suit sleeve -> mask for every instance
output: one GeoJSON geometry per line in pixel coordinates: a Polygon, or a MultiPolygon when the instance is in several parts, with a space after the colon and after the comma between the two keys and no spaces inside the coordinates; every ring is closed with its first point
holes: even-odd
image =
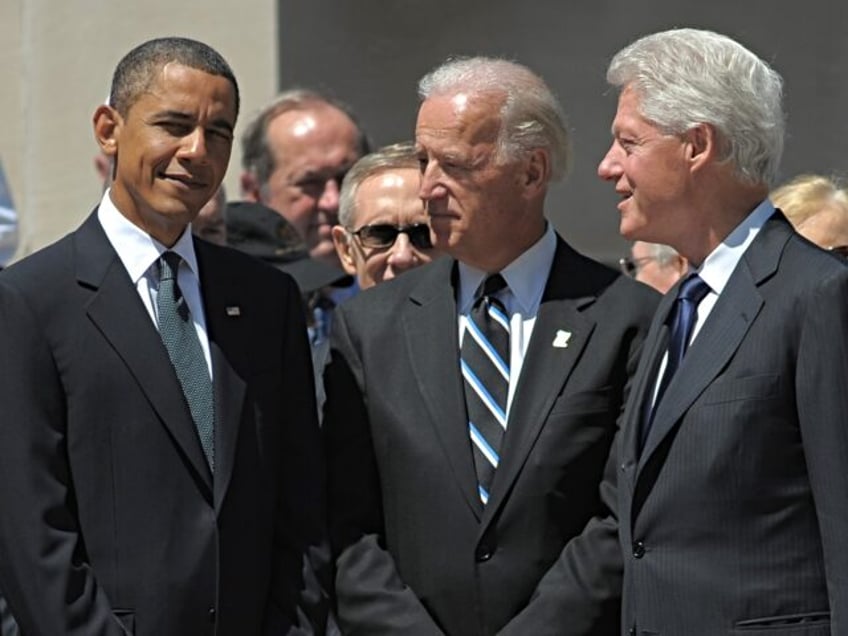
{"type": "Polygon", "coordinates": [[[77,636],[117,636],[127,633],[112,613],[110,604],[96,580],[88,562],[76,515],[76,497],[67,459],[66,398],[47,334],[21,292],[0,279],[0,425],[0,584],[23,633],[77,636]]]}
{"type": "Polygon", "coordinates": [[[643,298],[633,297],[629,305],[637,314],[630,339],[623,341],[625,373],[615,434],[599,488],[601,507],[597,515],[588,522],[582,533],[569,541],[558,558],[541,579],[524,609],[518,614],[498,633],[502,636],[522,636],[528,634],[558,636],[615,635],[620,633],[620,614],[623,562],[618,536],[617,499],[617,479],[624,412],[651,319],[660,297],[653,294],[643,298]]]}
{"type": "Polygon", "coordinates": [[[845,538],[848,533],[848,415],[848,286],[848,268],[818,285],[806,307],[801,333],[795,382],[799,426],[821,535],[831,618],[830,633],[843,634],[848,628],[848,553],[845,549],[845,538]]]}
{"type": "Polygon", "coordinates": [[[313,371],[302,302],[294,283],[290,283],[281,295],[285,300],[285,332],[283,350],[285,420],[282,424],[283,446],[280,461],[282,472],[275,533],[275,567],[272,598],[270,600],[265,632],[270,635],[293,634],[324,634],[330,605],[331,575],[330,553],[326,522],[325,470],[316,410],[313,371]]]}
{"type": "Polygon", "coordinates": [[[374,636],[403,634],[413,636],[443,634],[421,602],[400,577],[395,562],[385,547],[380,479],[371,437],[367,406],[366,384],[360,358],[348,327],[344,311],[340,307],[333,323],[331,360],[324,374],[327,397],[322,430],[327,461],[330,532],[336,568],[335,578],[339,624],[347,636],[374,636]]]}

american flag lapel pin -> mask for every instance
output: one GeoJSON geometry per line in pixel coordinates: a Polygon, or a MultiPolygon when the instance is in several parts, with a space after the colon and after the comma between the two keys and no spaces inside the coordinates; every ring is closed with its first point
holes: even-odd
{"type": "Polygon", "coordinates": [[[226,312],[227,316],[232,317],[239,317],[241,314],[240,307],[236,305],[226,306],[226,312]]]}

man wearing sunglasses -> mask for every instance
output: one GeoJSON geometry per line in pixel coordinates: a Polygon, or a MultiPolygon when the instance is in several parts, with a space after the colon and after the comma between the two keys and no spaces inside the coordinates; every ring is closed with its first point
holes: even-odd
{"type": "Polygon", "coordinates": [[[412,143],[406,142],[385,147],[359,160],[346,176],[341,189],[339,223],[333,229],[333,238],[339,258],[346,272],[355,276],[361,289],[369,288],[385,280],[392,279],[408,270],[430,262],[434,256],[427,217],[421,200],[418,195],[420,178],[418,159],[412,143]]]}
{"type": "MultiPolygon", "coordinates": [[[[598,488],[640,346],[658,298],[654,291],[574,251],[545,220],[545,200],[549,184],[564,174],[568,160],[568,131],[561,108],[541,78],[521,65],[487,57],[449,61],[421,80],[416,139],[420,185],[434,247],[450,255],[368,290],[338,308],[331,339],[332,359],[325,374],[327,397],[323,428],[327,455],[331,534],[335,557],[338,618],[345,633],[480,636],[491,634],[617,635],[621,557],[617,550],[596,551],[598,538],[615,540],[615,526],[585,525],[601,506],[598,488]]],[[[397,231],[353,226],[355,241],[386,240],[397,231]]],[[[396,239],[414,241],[414,229],[396,239]]]]}

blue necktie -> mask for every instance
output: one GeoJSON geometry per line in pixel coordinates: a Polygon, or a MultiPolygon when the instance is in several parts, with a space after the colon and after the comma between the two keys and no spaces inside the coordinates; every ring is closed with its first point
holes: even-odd
{"type": "Polygon", "coordinates": [[[168,250],[160,260],[160,278],[157,302],[159,332],[181,385],[187,403],[199,435],[202,447],[210,467],[214,471],[214,409],[213,388],[204,354],[186,302],[177,282],[177,274],[182,257],[168,250]]]}
{"type": "Polygon", "coordinates": [[[688,348],[692,331],[696,322],[698,305],[709,292],[710,288],[698,275],[692,274],[681,284],[673,309],[669,315],[670,330],[667,361],[664,373],[661,379],[652,408],[649,395],[646,415],[643,419],[642,433],[640,439],[640,448],[644,447],[646,441],[658,406],[672,378],[679,367],[688,348]]]}
{"type": "Polygon", "coordinates": [[[493,296],[507,286],[501,274],[494,274],[485,280],[471,310],[464,335],[460,354],[468,421],[468,427],[478,484],[478,494],[484,506],[488,501],[490,485],[500,460],[499,453],[507,422],[506,412],[510,378],[509,361],[510,348],[509,320],[503,304],[493,296]]]}

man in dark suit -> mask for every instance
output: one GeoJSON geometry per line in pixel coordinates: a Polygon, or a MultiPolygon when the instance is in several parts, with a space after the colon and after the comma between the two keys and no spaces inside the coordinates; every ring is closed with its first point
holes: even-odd
{"type": "Polygon", "coordinates": [[[447,634],[469,636],[488,634],[615,634],[618,628],[619,556],[616,549],[596,552],[595,541],[610,532],[609,524],[583,528],[600,507],[598,487],[631,375],[657,298],[653,291],[574,251],[544,219],[544,202],[549,183],[564,174],[568,157],[567,130],[560,107],[542,80],[527,68],[504,60],[475,58],[447,63],[421,80],[416,142],[422,172],[420,194],[426,205],[434,245],[451,255],[375,287],[341,307],[332,338],[332,360],[325,375],[328,396],[324,424],[328,464],[331,537],[336,558],[338,611],[341,627],[351,634],[447,634]]]}
{"type": "Polygon", "coordinates": [[[630,634],[713,636],[717,634],[822,635],[848,633],[848,554],[844,548],[848,530],[848,302],[848,270],[843,262],[802,239],[766,198],[780,161],[784,128],[781,77],[764,62],[731,38],[705,31],[682,29],[646,36],[620,51],[612,61],[606,78],[621,91],[612,129],[614,140],[598,171],[620,194],[621,233],[628,238],[669,244],[690,261],[693,271],[664,298],[652,325],[628,402],[621,437],[618,479],[618,515],[624,560],[623,627],[630,634]]]}
{"type": "Polygon", "coordinates": [[[238,109],[238,85],[227,63],[207,45],[178,37],[148,41],[130,52],[116,67],[109,104],[94,112],[94,131],[101,148],[115,160],[111,186],[92,215],[74,233],[0,274],[0,404],[0,585],[24,634],[244,635],[321,632],[327,613],[321,578],[325,548],[322,468],[307,339],[297,288],[288,276],[241,253],[192,238],[188,224],[219,186],[227,166],[238,109]]]}

